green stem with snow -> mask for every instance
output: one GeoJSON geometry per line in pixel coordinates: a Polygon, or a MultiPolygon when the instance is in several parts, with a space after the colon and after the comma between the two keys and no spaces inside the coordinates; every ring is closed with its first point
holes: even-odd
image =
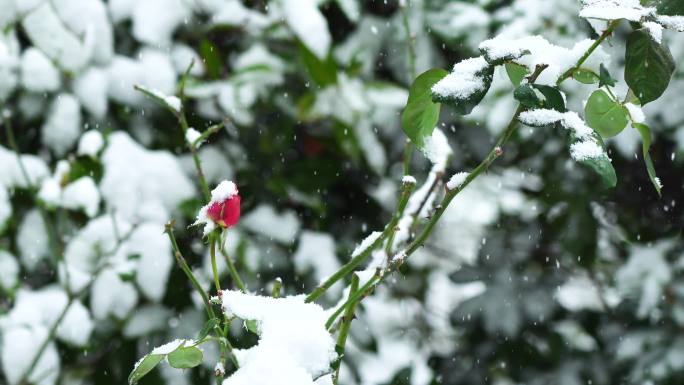
{"type": "Polygon", "coordinates": [[[559,85],[567,79],[573,76],[574,72],[580,68],[605,39],[612,35],[613,32],[618,25],[621,20],[614,20],[609,22],[607,28],[594,42],[588,49],[580,58],[574,66],[569,69],[562,75],[558,79],[556,83],[557,87],[559,85]]]}
{"type": "MultiPolygon", "coordinates": [[[[357,302],[354,302],[347,307],[343,318],[335,348],[338,358],[332,363],[333,375],[333,384],[337,385],[339,380],[339,373],[341,365],[341,362],[344,356],[348,334],[353,320],[357,302]]],[[[349,299],[357,291],[359,284],[359,277],[355,273],[352,277],[349,293],[349,299]]]]}

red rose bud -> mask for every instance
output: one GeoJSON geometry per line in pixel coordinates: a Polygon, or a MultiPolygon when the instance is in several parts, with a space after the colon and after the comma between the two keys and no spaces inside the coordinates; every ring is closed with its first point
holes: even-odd
{"type": "Polygon", "coordinates": [[[204,224],[204,234],[205,236],[215,229],[217,225],[224,228],[229,228],[233,226],[238,222],[240,215],[240,197],[236,185],[231,181],[222,181],[211,193],[211,201],[203,207],[199,211],[195,225],[204,224]]]}
{"type": "Polygon", "coordinates": [[[225,228],[233,227],[238,221],[240,216],[240,196],[236,194],[231,197],[220,202],[214,202],[210,204],[207,210],[207,215],[212,221],[225,228]]]}

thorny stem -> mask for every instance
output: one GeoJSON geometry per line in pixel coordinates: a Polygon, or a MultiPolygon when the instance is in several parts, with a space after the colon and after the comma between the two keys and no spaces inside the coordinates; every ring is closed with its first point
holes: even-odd
{"type": "Polygon", "coordinates": [[[332,329],[333,324],[339,315],[348,307],[353,304],[360,302],[360,300],[372,291],[381,278],[381,273],[379,268],[372,277],[362,286],[358,290],[354,291],[350,291],[348,299],[333,312],[327,320],[325,325],[328,330],[332,329]]]}
{"type": "Polygon", "coordinates": [[[217,295],[220,295],[221,290],[218,272],[216,260],[216,233],[212,232],[209,236],[210,248],[210,254],[212,273],[217,295]]]}
{"type": "Polygon", "coordinates": [[[557,86],[567,79],[571,77],[576,70],[580,68],[584,63],[605,39],[612,35],[613,32],[618,25],[621,20],[614,20],[608,23],[607,28],[599,37],[580,58],[574,66],[566,71],[557,81],[556,84],[557,86]]]}
{"type": "MultiPolygon", "coordinates": [[[[503,154],[502,147],[509,139],[518,125],[518,116],[525,110],[524,106],[519,105],[508,125],[495,144],[493,148],[487,156],[467,177],[461,185],[452,190],[448,190],[424,229],[409,245],[405,250],[395,257],[385,269],[376,273],[369,281],[331,315],[326,323],[326,327],[330,328],[342,311],[357,299],[362,298],[394,271],[399,268],[408,257],[424,244],[442,215],[452,200],[457,195],[469,184],[482,173],[487,170],[496,159],[503,154]]],[[[529,79],[530,84],[534,82],[546,67],[546,66],[539,65],[529,79]]]]}
{"type": "MultiPolygon", "coordinates": [[[[406,249],[404,258],[410,255],[423,245],[425,241],[431,233],[434,227],[454,197],[462,191],[476,178],[482,173],[487,170],[496,159],[503,154],[503,147],[511,137],[518,125],[518,116],[525,110],[525,106],[519,105],[509,123],[485,159],[479,163],[474,170],[470,172],[462,184],[451,190],[447,191],[442,201],[437,207],[437,209],[422,232],[417,237],[406,249]]],[[[529,83],[533,83],[547,66],[541,65],[536,68],[534,72],[529,78],[529,83]]]]}
{"type": "MultiPolygon", "coordinates": [[[[350,327],[353,320],[357,302],[355,302],[348,306],[343,317],[335,349],[338,356],[337,360],[334,361],[332,365],[333,373],[333,384],[337,385],[339,378],[339,371],[341,366],[341,362],[345,352],[346,342],[350,327]]],[[[349,293],[349,299],[357,291],[359,284],[359,277],[355,273],[352,277],[349,293]]]]}
{"type": "Polygon", "coordinates": [[[168,236],[171,243],[174,255],[181,269],[190,281],[194,288],[200,295],[202,299],[209,318],[215,318],[215,314],[210,302],[207,294],[198,281],[192,272],[184,258],[178,246],[173,229],[173,222],[170,222],[165,225],[165,232],[168,236]]]}
{"type": "MultiPolygon", "coordinates": [[[[172,245],[174,255],[181,269],[186,275],[195,289],[200,295],[204,303],[207,314],[210,319],[216,318],[216,315],[213,309],[208,296],[195,277],[181,253],[176,240],[173,230],[173,222],[169,222],[165,226],[167,234],[172,245]]],[[[232,346],[228,340],[227,335],[228,334],[227,330],[222,330],[218,324],[215,329],[220,338],[219,339],[219,347],[222,355],[225,359],[225,350],[227,349],[232,362],[237,367],[239,366],[236,358],[233,352],[232,346]]],[[[212,268],[214,268],[216,264],[212,264],[212,268]]],[[[226,326],[230,323],[226,320],[226,326]]]]}
{"type": "MultiPolygon", "coordinates": [[[[402,185],[400,198],[397,207],[394,217],[396,220],[396,224],[399,222],[408,203],[410,197],[415,187],[415,183],[406,181],[402,181],[402,185]]],[[[389,255],[392,249],[393,244],[395,235],[397,230],[397,226],[395,225],[391,229],[388,238],[385,250],[388,255],[389,255]]]]}
{"type": "Polygon", "coordinates": [[[247,293],[247,289],[237,270],[234,262],[232,258],[229,254],[224,245],[224,241],[222,241],[220,245],[219,249],[224,258],[230,274],[232,279],[234,283],[243,293],[247,293]]]}
{"type": "Polygon", "coordinates": [[[444,176],[444,172],[437,172],[433,181],[432,184],[420,203],[417,207],[417,209],[413,214],[413,221],[411,225],[411,230],[412,232],[419,223],[420,215],[424,208],[430,201],[431,204],[431,197],[435,194],[437,189],[440,185],[444,176]]]}
{"type": "Polygon", "coordinates": [[[382,244],[396,225],[399,219],[395,216],[376,240],[369,246],[360,252],[355,256],[346,264],[317,287],[306,297],[305,302],[312,302],[319,298],[335,283],[346,276],[354,270],[358,265],[362,263],[371,255],[372,251],[382,244]]]}

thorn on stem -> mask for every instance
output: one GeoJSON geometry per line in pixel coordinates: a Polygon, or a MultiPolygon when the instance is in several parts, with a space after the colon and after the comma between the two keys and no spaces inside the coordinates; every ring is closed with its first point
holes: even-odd
{"type": "Polygon", "coordinates": [[[502,155],[503,154],[503,150],[500,146],[496,146],[494,150],[495,154],[497,157],[502,155]]]}

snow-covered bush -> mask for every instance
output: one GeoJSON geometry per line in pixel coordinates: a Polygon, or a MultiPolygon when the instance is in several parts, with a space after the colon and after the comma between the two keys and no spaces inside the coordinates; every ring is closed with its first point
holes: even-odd
{"type": "Polygon", "coordinates": [[[684,379],[684,342],[678,332],[684,322],[680,190],[684,141],[684,109],[680,108],[684,74],[676,65],[684,50],[684,11],[679,0],[480,0],[474,1],[242,0],[0,0],[0,107],[4,135],[0,153],[0,376],[10,385],[157,383],[296,384],[677,383],[684,379]]]}

